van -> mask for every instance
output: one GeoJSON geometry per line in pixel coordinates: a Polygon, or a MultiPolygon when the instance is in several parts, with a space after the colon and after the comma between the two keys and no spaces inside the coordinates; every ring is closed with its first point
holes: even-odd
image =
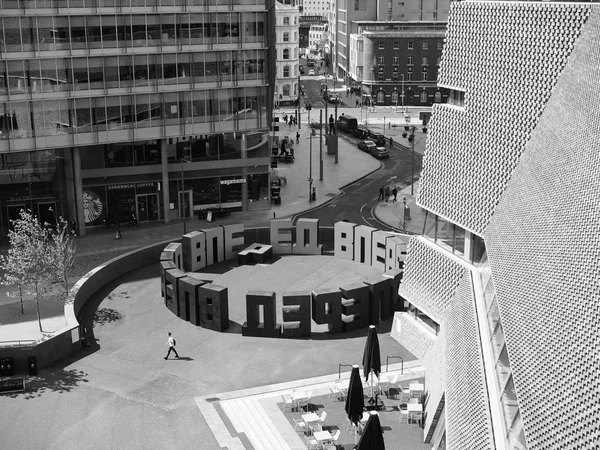
{"type": "Polygon", "coordinates": [[[351,132],[356,129],[358,128],[358,120],[355,118],[351,116],[347,115],[343,115],[338,118],[337,127],[340,130],[346,132],[351,132]]]}

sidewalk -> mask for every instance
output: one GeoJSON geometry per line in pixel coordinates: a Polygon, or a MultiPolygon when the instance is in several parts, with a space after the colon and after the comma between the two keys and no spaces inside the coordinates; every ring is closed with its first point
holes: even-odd
{"type": "Polygon", "coordinates": [[[417,179],[414,186],[413,194],[411,196],[411,186],[409,185],[399,191],[397,198],[397,202],[379,202],[375,207],[373,211],[374,217],[381,222],[401,233],[414,234],[422,234],[423,228],[425,221],[425,214],[424,210],[416,205],[416,198],[420,185],[420,180],[417,179]],[[406,230],[402,230],[402,220],[404,209],[403,198],[406,198],[408,206],[410,210],[410,218],[406,222],[406,230]]]}

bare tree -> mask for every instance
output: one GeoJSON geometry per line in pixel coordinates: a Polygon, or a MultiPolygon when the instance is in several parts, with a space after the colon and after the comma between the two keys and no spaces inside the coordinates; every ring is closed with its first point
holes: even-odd
{"type": "Polygon", "coordinates": [[[41,321],[39,301],[43,294],[48,289],[53,274],[51,268],[49,246],[50,235],[49,229],[41,224],[37,218],[29,211],[21,210],[19,218],[10,222],[12,226],[8,234],[10,246],[7,255],[0,256],[0,268],[3,269],[2,284],[6,286],[18,287],[19,291],[34,296],[36,302],[37,314],[40,331],[43,331],[41,321]]]}
{"type": "Polygon", "coordinates": [[[62,217],[58,217],[56,225],[56,229],[50,233],[51,238],[49,244],[49,252],[51,268],[55,278],[61,280],[65,290],[65,295],[68,295],[69,289],[68,278],[72,271],[76,260],[76,245],[74,241],[75,231],[70,229],[68,222],[62,217]]]}

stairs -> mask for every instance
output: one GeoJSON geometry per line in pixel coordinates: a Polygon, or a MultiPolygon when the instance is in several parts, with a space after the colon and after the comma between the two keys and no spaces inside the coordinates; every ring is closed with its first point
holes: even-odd
{"type": "Polygon", "coordinates": [[[432,437],[435,430],[436,430],[437,424],[444,408],[445,404],[445,394],[442,394],[438,405],[436,409],[430,426],[425,437],[424,442],[426,443],[430,443],[432,437]]]}

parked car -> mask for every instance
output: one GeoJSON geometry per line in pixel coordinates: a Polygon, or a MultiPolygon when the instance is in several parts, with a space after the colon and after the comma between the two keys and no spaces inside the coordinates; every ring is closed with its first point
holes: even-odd
{"type": "Polygon", "coordinates": [[[387,142],[387,140],[384,135],[377,133],[374,132],[369,130],[369,136],[368,136],[370,140],[374,141],[377,146],[385,146],[387,142]]]}
{"type": "Polygon", "coordinates": [[[368,133],[369,133],[368,129],[360,125],[357,129],[353,130],[352,135],[352,136],[363,140],[368,138],[368,133]]]}
{"type": "Polygon", "coordinates": [[[377,157],[375,158],[382,159],[389,158],[389,154],[388,150],[384,147],[378,146],[374,147],[372,147],[370,151],[371,151],[372,156],[377,157]]]}
{"type": "Polygon", "coordinates": [[[308,74],[309,76],[313,76],[315,75],[315,71],[314,69],[310,69],[308,74]]]}
{"type": "Polygon", "coordinates": [[[358,120],[351,116],[347,115],[343,115],[338,118],[337,125],[338,130],[351,133],[354,130],[358,128],[358,120]]]}
{"type": "Polygon", "coordinates": [[[339,95],[335,94],[328,94],[327,97],[327,101],[330,103],[337,103],[341,101],[339,95]]]}
{"type": "Polygon", "coordinates": [[[359,143],[358,146],[359,149],[366,152],[371,152],[371,149],[375,149],[377,146],[373,141],[369,140],[364,140],[359,143]]]}

